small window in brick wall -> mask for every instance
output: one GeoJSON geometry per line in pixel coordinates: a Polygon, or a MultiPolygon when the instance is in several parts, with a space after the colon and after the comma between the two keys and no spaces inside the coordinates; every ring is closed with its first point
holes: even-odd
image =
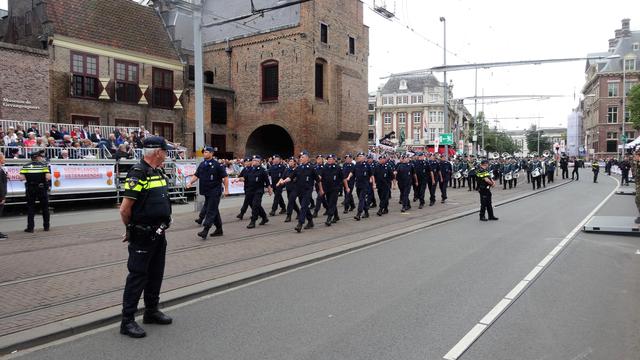
{"type": "Polygon", "coordinates": [[[227,102],[224,100],[212,99],[211,104],[211,123],[216,124],[220,124],[224,125],[227,124],[227,102]]]}

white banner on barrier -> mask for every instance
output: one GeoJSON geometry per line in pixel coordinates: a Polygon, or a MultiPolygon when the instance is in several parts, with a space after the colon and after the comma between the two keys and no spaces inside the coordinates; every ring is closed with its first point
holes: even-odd
{"type": "Polygon", "coordinates": [[[7,186],[7,195],[23,195],[25,192],[25,188],[24,184],[20,179],[19,173],[22,166],[5,166],[4,169],[7,173],[7,179],[8,177],[7,186]]]}
{"type": "Polygon", "coordinates": [[[228,177],[229,189],[229,194],[244,194],[244,180],[237,178],[228,177]]]}
{"type": "Polygon", "coordinates": [[[187,184],[191,179],[191,178],[195,173],[198,165],[194,163],[177,163],[175,164],[177,179],[178,182],[182,182],[184,178],[184,183],[187,184]]]}
{"type": "Polygon", "coordinates": [[[57,193],[72,192],[89,190],[93,191],[98,190],[116,190],[115,177],[114,179],[115,169],[115,165],[51,165],[52,179],[52,184],[51,193],[57,193]]]}

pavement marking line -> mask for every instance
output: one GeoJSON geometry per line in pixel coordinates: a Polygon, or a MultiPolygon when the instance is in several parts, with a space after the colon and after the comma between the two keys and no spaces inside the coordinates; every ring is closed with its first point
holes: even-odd
{"type": "Polygon", "coordinates": [[[524,288],[528,285],[528,281],[523,280],[518,283],[505,297],[505,299],[509,299],[512,300],[516,298],[524,288]]]}
{"type": "Polygon", "coordinates": [[[444,356],[444,359],[449,360],[456,360],[482,333],[487,327],[487,325],[477,324],[444,356]]]}
{"type": "MultiPolygon", "coordinates": [[[[542,271],[546,269],[549,265],[556,257],[584,226],[604,205],[616,192],[616,187],[582,220],[563,239],[542,261],[538,264],[504,297],[443,357],[446,360],[456,360],[498,319],[537,278],[542,271]]],[[[616,178],[612,178],[617,182],[619,187],[619,182],[616,178]]]]}
{"type": "Polygon", "coordinates": [[[505,309],[506,309],[512,300],[504,298],[503,298],[497,305],[478,322],[481,324],[488,325],[492,323],[499,314],[505,309]]]}

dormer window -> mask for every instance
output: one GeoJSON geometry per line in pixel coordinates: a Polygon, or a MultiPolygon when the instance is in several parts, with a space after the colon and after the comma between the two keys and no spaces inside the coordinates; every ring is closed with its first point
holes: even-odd
{"type": "Polygon", "coordinates": [[[635,71],[636,69],[636,59],[634,58],[629,58],[624,60],[624,67],[625,71],[635,71]]]}
{"type": "Polygon", "coordinates": [[[406,80],[401,80],[400,83],[399,90],[406,90],[407,88],[407,84],[406,80]]]}
{"type": "Polygon", "coordinates": [[[640,43],[634,43],[633,46],[633,51],[637,51],[640,50],[640,43]]]}

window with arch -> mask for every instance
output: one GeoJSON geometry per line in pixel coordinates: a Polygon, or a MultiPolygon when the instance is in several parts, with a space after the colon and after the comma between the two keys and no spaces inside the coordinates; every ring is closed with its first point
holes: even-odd
{"type": "Polygon", "coordinates": [[[262,101],[277,101],[279,93],[279,69],[278,62],[274,60],[269,60],[261,63],[262,85],[262,101]]]}

